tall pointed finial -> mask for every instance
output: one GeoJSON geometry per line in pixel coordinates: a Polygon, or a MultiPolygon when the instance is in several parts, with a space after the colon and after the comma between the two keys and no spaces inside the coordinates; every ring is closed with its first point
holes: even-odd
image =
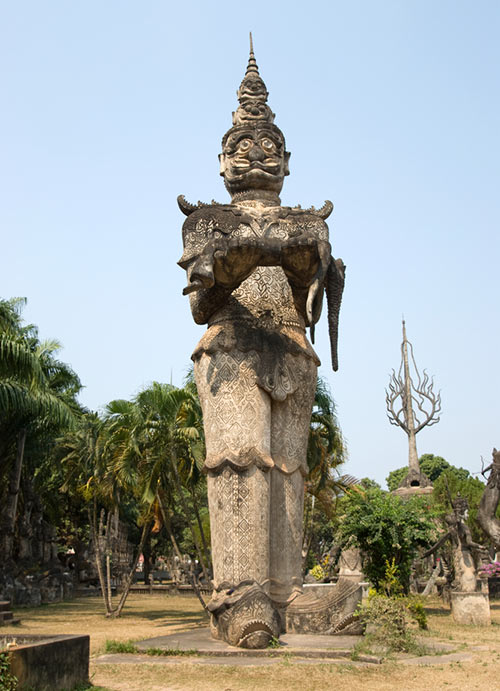
{"type": "Polygon", "coordinates": [[[246,72],[245,77],[249,76],[251,74],[259,76],[258,68],[254,54],[252,33],[250,32],[249,36],[250,38],[250,50],[248,63],[246,72]]]}
{"type": "Polygon", "coordinates": [[[254,53],[253,44],[253,38],[250,31],[250,51],[249,58],[245,74],[238,91],[237,95],[240,105],[237,110],[233,114],[233,125],[240,125],[258,121],[273,123],[274,119],[274,115],[267,104],[268,93],[265,84],[260,76],[254,53]]]}

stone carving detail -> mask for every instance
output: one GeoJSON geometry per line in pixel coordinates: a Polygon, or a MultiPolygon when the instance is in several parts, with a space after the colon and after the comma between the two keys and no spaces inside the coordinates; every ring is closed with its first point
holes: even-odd
{"type": "Polygon", "coordinates": [[[478,571],[481,566],[489,562],[488,549],[473,541],[470,530],[466,523],[468,512],[468,501],[459,494],[452,502],[453,512],[445,517],[448,530],[421,558],[425,558],[439,549],[448,539],[451,544],[453,567],[453,580],[450,598],[453,617],[459,624],[490,625],[490,616],[487,580],[478,577],[478,571]]]}
{"type": "Polygon", "coordinates": [[[356,547],[349,547],[342,550],[339,559],[339,578],[346,578],[358,582],[362,581],[364,577],[362,569],[362,557],[360,549],[356,547]]]}
{"type": "Polygon", "coordinates": [[[193,353],[194,373],[203,411],[206,443],[206,461],[215,591],[210,605],[213,634],[236,646],[263,647],[283,628],[283,610],[301,591],[302,517],[308,434],[319,360],[305,333],[306,326],[314,333],[314,325],[320,317],[324,292],[327,296],[333,365],[337,369],[337,330],[345,267],[341,260],[332,260],[326,219],[334,207],[328,201],[320,210],[281,206],[279,196],[288,168],[289,153],[267,102],[267,90],[261,78],[251,49],[248,68],[238,92],[239,106],[233,116],[233,127],[222,137],[221,174],[231,197],[231,204],[190,204],[181,196],[177,201],[186,218],[183,227],[183,254],[178,264],[187,271],[186,289],[195,322],[209,325],[193,353]]]}
{"type": "Polygon", "coordinates": [[[482,471],[483,476],[490,471],[486,487],[483,492],[480,503],[478,513],[478,520],[485,532],[496,546],[500,550],[500,521],[497,517],[497,511],[500,501],[500,452],[495,447],[492,452],[493,461],[487,468],[482,471]]]}
{"type": "Polygon", "coordinates": [[[267,647],[271,640],[279,636],[281,625],[280,617],[268,595],[264,592],[259,584],[251,581],[243,581],[234,589],[222,589],[215,593],[208,607],[212,615],[212,632],[214,637],[223,639],[230,644],[245,648],[262,648],[267,647]]]}
{"type": "Polygon", "coordinates": [[[362,598],[362,589],[358,582],[345,578],[339,578],[336,585],[312,586],[310,591],[296,598],[289,606],[286,613],[287,625],[287,631],[299,633],[335,634],[341,635],[362,633],[363,624],[353,615],[362,598]]]}

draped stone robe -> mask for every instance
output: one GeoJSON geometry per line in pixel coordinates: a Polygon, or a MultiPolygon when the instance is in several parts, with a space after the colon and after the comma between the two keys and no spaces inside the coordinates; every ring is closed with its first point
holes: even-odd
{"type": "MultiPolygon", "coordinates": [[[[307,472],[306,451],[319,359],[305,336],[307,288],[291,285],[281,266],[258,266],[233,292],[216,287],[190,293],[191,308],[196,323],[208,323],[208,328],[193,353],[195,377],[203,411],[206,443],[206,463],[215,587],[234,587],[243,581],[255,581],[267,592],[278,607],[282,607],[302,589],[301,564],[304,479],[307,472]]],[[[202,206],[189,215],[183,226],[184,252],[179,264],[187,270],[188,278],[199,269],[207,243],[218,239],[242,237],[268,237],[283,241],[305,233],[313,234],[320,242],[328,243],[328,227],[322,218],[310,211],[286,208],[260,201],[246,201],[225,206],[219,205],[202,206]]],[[[316,319],[321,311],[322,290],[315,306],[316,319]]]]}

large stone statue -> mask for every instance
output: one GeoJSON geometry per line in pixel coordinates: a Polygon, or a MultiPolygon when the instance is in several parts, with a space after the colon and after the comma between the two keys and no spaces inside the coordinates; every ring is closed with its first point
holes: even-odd
{"type": "Polygon", "coordinates": [[[279,194],[288,171],[289,157],[282,134],[267,103],[268,92],[260,76],[251,45],[247,70],[238,92],[239,106],[233,116],[233,126],[223,137],[219,169],[231,198],[231,204],[190,204],[181,196],[178,204],[187,217],[183,227],[184,254],[178,264],[186,270],[192,314],[196,323],[209,325],[193,354],[194,370],[204,418],[214,581],[214,592],[210,605],[213,635],[241,647],[263,647],[282,630],[286,607],[302,589],[301,562],[303,503],[308,434],[319,360],[304,332],[320,318],[324,289],[327,293],[333,362],[335,370],[338,315],[343,286],[344,266],[341,260],[332,260],[326,220],[333,207],[328,201],[321,210],[281,207],[279,194]]]}
{"type": "Polygon", "coordinates": [[[451,546],[453,569],[453,579],[450,597],[452,613],[455,620],[459,624],[490,625],[490,615],[487,580],[479,578],[480,567],[489,562],[488,551],[485,547],[473,541],[471,532],[466,522],[469,508],[467,499],[459,494],[452,502],[453,512],[445,516],[445,520],[448,530],[421,558],[425,558],[438,550],[446,541],[450,541],[451,546]]]}
{"type": "Polygon", "coordinates": [[[485,532],[490,538],[497,549],[500,549],[500,520],[497,516],[497,512],[500,501],[500,451],[494,448],[492,454],[493,458],[492,462],[486,469],[482,471],[483,476],[490,471],[486,486],[483,492],[479,506],[478,515],[478,521],[485,532]]]}

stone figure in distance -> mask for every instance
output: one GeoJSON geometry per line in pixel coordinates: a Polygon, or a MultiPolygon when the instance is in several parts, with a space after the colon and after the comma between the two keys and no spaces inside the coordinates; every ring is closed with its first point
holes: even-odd
{"type": "Polygon", "coordinates": [[[325,290],[327,295],[333,366],[337,368],[337,325],[344,280],[344,264],[332,258],[326,219],[334,207],[328,201],[320,210],[282,207],[279,196],[285,177],[289,172],[285,140],[267,103],[268,93],[257,66],[251,44],[248,67],[238,92],[239,106],[233,116],[233,125],[223,137],[219,168],[232,201],[227,204],[190,204],[181,196],[177,201],[186,218],[183,227],[184,252],[178,264],[187,272],[187,288],[194,322],[209,325],[193,354],[194,372],[203,412],[206,442],[206,462],[215,589],[208,607],[212,614],[212,635],[236,646],[256,648],[264,647],[283,630],[286,607],[302,590],[301,561],[304,479],[307,472],[306,451],[319,360],[304,331],[319,320],[325,290]]]}

